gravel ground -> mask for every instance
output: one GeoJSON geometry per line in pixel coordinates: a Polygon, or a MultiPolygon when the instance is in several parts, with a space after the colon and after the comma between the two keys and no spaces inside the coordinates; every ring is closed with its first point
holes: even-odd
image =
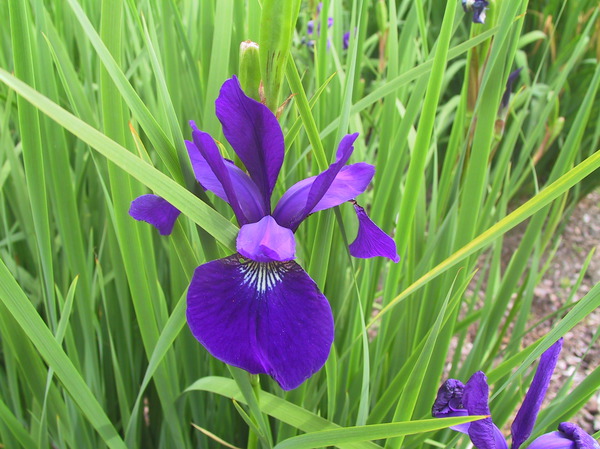
{"type": "MultiPolygon", "coordinates": [[[[542,281],[534,291],[534,299],[532,323],[553,312],[564,304],[577,280],[588,254],[595,249],[589,267],[575,296],[575,300],[582,298],[593,286],[600,282],[600,189],[586,197],[578,204],[562,235],[562,240],[549,269],[545,274],[542,281]]],[[[597,309],[565,335],[563,348],[549,392],[556,391],[574,372],[573,388],[577,385],[600,364],[600,344],[593,339],[600,327],[600,309],[597,309]]],[[[600,431],[600,391],[590,399],[587,406],[572,419],[590,433],[600,431]]],[[[555,320],[545,323],[533,332],[525,343],[530,343],[547,332],[554,324],[555,320]]]]}

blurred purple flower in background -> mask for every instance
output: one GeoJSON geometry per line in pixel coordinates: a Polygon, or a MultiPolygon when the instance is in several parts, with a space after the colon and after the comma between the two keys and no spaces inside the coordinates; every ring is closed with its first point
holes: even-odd
{"type": "MultiPolygon", "coordinates": [[[[334,335],[332,312],[328,301],[308,274],[294,261],[296,244],[294,233],[302,222],[312,213],[337,206],[345,202],[353,202],[358,218],[358,235],[348,249],[353,256],[363,258],[382,256],[397,262],[399,258],[394,241],[371,221],[364,210],[353,199],[364,192],[372,179],[375,169],[372,165],[362,162],[346,165],[358,134],[347,135],[341,140],[336,155],[336,161],[320,174],[300,181],[286,191],[272,211],[271,196],[284,159],[284,137],[276,117],[266,106],[246,96],[235,77],[224,82],[216,102],[216,114],[222,125],[224,135],[246,168],[249,174],[222,157],[213,138],[191,123],[193,142],[186,141],[189,157],[198,182],[230,205],[241,228],[236,241],[237,253],[199,266],[195,271],[188,290],[187,319],[192,333],[212,355],[227,363],[244,369],[253,374],[268,373],[286,390],[295,388],[323,366],[328,356],[334,335]]],[[[163,234],[169,233],[179,213],[171,204],[154,195],[145,195],[132,201],[130,212],[133,218],[151,223],[163,234]]]]}
{"type": "Polygon", "coordinates": [[[351,31],[348,31],[344,33],[343,38],[343,49],[346,50],[349,48],[350,32],[351,31]]]}
{"type": "Polygon", "coordinates": [[[489,5],[489,2],[485,0],[462,0],[462,6],[465,13],[469,12],[473,12],[473,16],[472,19],[473,23],[485,24],[486,15],[485,11],[489,5]]]}
{"type": "MultiPolygon", "coordinates": [[[[432,415],[437,418],[480,415],[490,415],[488,400],[489,388],[485,374],[478,370],[465,385],[457,379],[449,379],[440,387],[432,409],[432,415]]],[[[562,337],[543,353],[529,389],[511,427],[512,449],[519,449],[526,440],[530,437],[559,355],[563,342],[562,337]]],[[[534,440],[527,448],[531,449],[600,449],[600,445],[577,425],[565,422],[560,424],[557,431],[543,435],[534,440]]],[[[450,427],[454,430],[468,435],[476,449],[509,449],[506,440],[490,417],[482,420],[450,427]]]]}
{"type": "MultiPolygon", "coordinates": [[[[307,32],[308,38],[303,38],[302,41],[304,43],[309,47],[314,47],[316,37],[320,36],[321,32],[321,23],[318,19],[318,16],[320,12],[322,7],[322,2],[317,7],[317,19],[308,21],[307,24],[307,32]],[[315,20],[317,20],[317,28],[316,32],[316,36],[312,36],[315,34],[315,20]]],[[[347,50],[349,46],[350,32],[348,31],[343,34],[342,43],[343,50],[347,50]]],[[[334,20],[332,17],[327,17],[327,29],[329,29],[333,26],[334,20]]],[[[328,38],[327,43],[327,48],[330,49],[330,42],[328,38]]]]}

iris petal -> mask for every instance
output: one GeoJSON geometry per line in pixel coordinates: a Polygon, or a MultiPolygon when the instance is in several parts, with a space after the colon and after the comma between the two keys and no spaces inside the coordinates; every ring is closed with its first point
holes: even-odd
{"type": "Polygon", "coordinates": [[[293,232],[290,229],[279,226],[272,216],[266,216],[258,222],[244,225],[241,228],[237,238],[237,249],[240,254],[255,261],[261,262],[288,261],[294,259],[295,255],[295,240],[293,232]]]}
{"type": "Polygon", "coordinates": [[[363,192],[373,176],[374,171],[373,167],[368,168],[368,164],[355,164],[346,168],[346,172],[343,176],[341,172],[353,151],[353,144],[359,133],[344,136],[340,143],[336,155],[336,162],[332,164],[324,171],[315,177],[304,180],[291,187],[282,197],[273,214],[280,224],[295,231],[299,225],[310,213],[340,204],[336,204],[334,199],[344,197],[350,199],[355,196],[347,196],[352,192],[363,192]],[[327,197],[328,192],[331,188],[331,195],[327,197]],[[338,174],[341,178],[336,182],[338,174]]]}
{"type": "Polygon", "coordinates": [[[216,102],[216,114],[222,125],[224,135],[249,172],[250,176],[257,186],[262,195],[265,210],[270,214],[270,197],[284,159],[284,138],[279,124],[274,114],[264,105],[245,95],[236,77],[232,77],[223,84],[216,102]]]}
{"type": "MultiPolygon", "coordinates": [[[[485,374],[480,371],[473,374],[465,386],[463,397],[463,403],[470,415],[490,415],[490,411],[488,402],[489,388],[485,374]]],[[[493,422],[491,418],[484,419],[470,423],[468,431],[469,436],[474,446],[479,449],[509,449],[501,432],[493,422]]]]}
{"type": "Polygon", "coordinates": [[[572,423],[564,422],[558,425],[559,432],[563,434],[575,443],[574,449],[600,449],[600,444],[596,440],[577,425],[572,423]]]}
{"type": "Polygon", "coordinates": [[[535,439],[528,447],[528,449],[577,449],[577,447],[573,441],[572,441],[564,434],[561,432],[555,431],[543,435],[535,439]]]}
{"type": "Polygon", "coordinates": [[[517,449],[530,437],[541,406],[547,390],[562,347],[563,341],[561,338],[542,354],[539,364],[530,387],[516,416],[511,427],[511,432],[513,440],[512,449],[517,449]]]}
{"type": "Polygon", "coordinates": [[[176,220],[181,212],[167,201],[157,195],[147,194],[139,197],[132,201],[129,211],[130,216],[139,221],[144,221],[151,224],[157,228],[161,235],[169,235],[172,231],[176,220]]]}
{"type": "Polygon", "coordinates": [[[192,134],[194,143],[204,159],[208,164],[211,170],[221,185],[227,201],[232,208],[240,225],[246,224],[248,220],[241,207],[229,171],[225,164],[225,161],[220,153],[216,144],[210,135],[197,129],[193,123],[190,124],[195,128],[192,134]]]}
{"type": "Polygon", "coordinates": [[[369,217],[362,207],[355,203],[354,207],[358,217],[359,223],[358,233],[356,239],[349,246],[350,254],[355,257],[360,258],[368,258],[380,256],[388,258],[396,263],[401,259],[397,253],[395,241],[378,227],[369,217]]]}
{"type": "MultiPolygon", "coordinates": [[[[261,195],[255,184],[246,173],[239,168],[232,162],[224,159],[224,165],[228,172],[240,206],[244,214],[251,223],[257,221],[266,214],[261,199],[261,195]]],[[[196,178],[203,188],[212,192],[224,201],[228,202],[228,198],[223,186],[198,148],[193,142],[185,141],[192,167],[196,178]]]]}
{"type": "MultiPolygon", "coordinates": [[[[308,213],[313,213],[339,205],[356,197],[365,191],[375,172],[375,168],[371,165],[366,163],[358,163],[342,167],[321,199],[308,213]]],[[[314,182],[317,177],[315,176],[303,180],[295,184],[286,191],[276,206],[273,216],[283,225],[292,229],[306,217],[303,213],[308,199],[308,195],[314,182]]]]}
{"type": "Polygon", "coordinates": [[[188,291],[187,302],[187,320],[192,333],[212,355],[227,363],[244,369],[254,374],[263,373],[269,374],[286,390],[294,389],[321,368],[327,359],[333,339],[333,319],[329,304],[314,282],[298,264],[292,261],[264,263],[250,261],[237,254],[199,266],[195,271],[188,291]]]}

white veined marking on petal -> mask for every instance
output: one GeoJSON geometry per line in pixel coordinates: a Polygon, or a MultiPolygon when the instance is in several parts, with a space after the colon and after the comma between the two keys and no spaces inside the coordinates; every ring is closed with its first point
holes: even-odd
{"type": "Polygon", "coordinates": [[[240,270],[244,277],[242,283],[249,286],[262,293],[275,287],[278,282],[280,282],[285,271],[283,264],[275,262],[263,262],[249,261],[240,265],[240,270]]]}

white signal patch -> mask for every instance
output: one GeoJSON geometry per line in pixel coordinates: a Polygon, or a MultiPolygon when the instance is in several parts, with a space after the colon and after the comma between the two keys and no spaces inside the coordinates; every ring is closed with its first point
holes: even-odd
{"type": "Polygon", "coordinates": [[[258,291],[259,293],[263,293],[274,288],[276,284],[280,282],[285,271],[284,264],[273,262],[263,262],[249,261],[240,265],[240,270],[244,277],[242,283],[251,287],[258,291]]]}

